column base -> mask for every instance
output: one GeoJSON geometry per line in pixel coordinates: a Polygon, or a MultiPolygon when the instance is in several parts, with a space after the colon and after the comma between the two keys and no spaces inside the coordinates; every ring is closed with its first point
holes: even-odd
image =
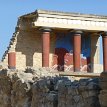
{"type": "Polygon", "coordinates": [[[8,66],[9,69],[16,69],[16,67],[14,67],[8,66]]]}

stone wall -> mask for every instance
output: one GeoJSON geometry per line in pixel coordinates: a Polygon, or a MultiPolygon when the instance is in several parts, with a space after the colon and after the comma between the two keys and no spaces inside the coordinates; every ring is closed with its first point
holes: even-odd
{"type": "MultiPolygon", "coordinates": [[[[76,80],[76,78],[72,77],[62,77],[57,74],[53,73],[52,73],[51,69],[37,68],[27,68],[25,71],[21,70],[12,70],[2,69],[0,72],[0,107],[87,107],[107,107],[106,103],[104,106],[99,103],[104,99],[100,94],[100,99],[101,101],[99,101],[99,93],[102,94],[102,91],[99,85],[99,80],[98,78],[90,79],[92,78],[76,80]]],[[[106,101],[107,101],[107,99],[103,100],[106,101]]]]}
{"type": "Polygon", "coordinates": [[[107,107],[107,72],[103,72],[101,75],[100,84],[101,89],[99,97],[100,101],[101,107],[107,107]]]}

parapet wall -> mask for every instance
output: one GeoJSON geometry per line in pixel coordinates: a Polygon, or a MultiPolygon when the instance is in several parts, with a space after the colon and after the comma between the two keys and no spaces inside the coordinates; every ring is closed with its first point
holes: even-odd
{"type": "MultiPolygon", "coordinates": [[[[92,78],[76,80],[76,78],[72,77],[62,77],[57,74],[53,73],[52,72],[51,70],[42,68],[28,68],[24,71],[20,70],[15,70],[1,69],[0,72],[0,107],[87,107],[107,107],[107,97],[106,99],[107,93],[107,88],[103,90],[100,88],[104,88],[105,87],[100,87],[99,82],[99,80],[101,81],[100,79],[97,78],[91,79],[92,78]]],[[[103,82],[105,85],[107,87],[105,83],[103,82]]]]}

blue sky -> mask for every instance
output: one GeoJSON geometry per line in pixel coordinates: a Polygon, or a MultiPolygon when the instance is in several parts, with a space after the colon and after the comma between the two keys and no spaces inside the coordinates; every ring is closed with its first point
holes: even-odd
{"type": "Polygon", "coordinates": [[[36,9],[40,9],[55,10],[63,11],[68,12],[76,12],[88,14],[94,14],[103,15],[107,15],[107,0],[0,0],[0,26],[1,24],[0,29],[0,60],[9,43],[9,41],[11,37],[15,30],[15,27],[17,23],[17,18],[22,15],[28,13],[35,11],[36,9]]]}

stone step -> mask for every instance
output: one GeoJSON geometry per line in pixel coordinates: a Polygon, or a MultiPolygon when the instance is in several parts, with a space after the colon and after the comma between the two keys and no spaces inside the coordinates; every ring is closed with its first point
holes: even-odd
{"type": "Polygon", "coordinates": [[[11,40],[9,45],[13,45],[14,42],[12,41],[11,40]]]}
{"type": "Polygon", "coordinates": [[[16,39],[16,37],[12,37],[10,40],[12,41],[16,39]]]}
{"type": "Polygon", "coordinates": [[[8,46],[7,49],[8,50],[12,47],[10,46],[8,46]]]}
{"type": "Polygon", "coordinates": [[[17,32],[13,33],[13,35],[11,39],[10,40],[9,46],[8,46],[6,51],[4,53],[2,57],[2,61],[5,59],[8,53],[11,48],[15,48],[13,47],[12,47],[16,42],[17,36],[17,32]]]}

